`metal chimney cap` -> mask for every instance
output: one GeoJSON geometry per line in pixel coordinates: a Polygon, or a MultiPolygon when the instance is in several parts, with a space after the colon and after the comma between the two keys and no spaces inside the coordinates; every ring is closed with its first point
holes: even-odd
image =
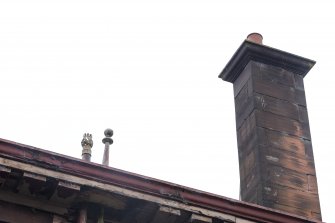
{"type": "Polygon", "coordinates": [[[248,41],[262,45],[263,45],[263,36],[259,33],[253,32],[255,33],[250,33],[247,37],[247,39],[248,41]]]}

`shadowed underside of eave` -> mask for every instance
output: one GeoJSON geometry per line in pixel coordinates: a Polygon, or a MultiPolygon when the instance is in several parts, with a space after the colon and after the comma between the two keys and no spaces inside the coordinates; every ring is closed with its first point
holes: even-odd
{"type": "MultiPolygon", "coordinates": [[[[0,139],[0,196],[1,206],[8,209],[8,212],[22,209],[21,213],[41,213],[53,219],[58,218],[63,220],[50,222],[76,222],[79,213],[83,208],[87,210],[89,222],[96,222],[103,212],[104,222],[124,223],[131,222],[145,223],[166,222],[176,223],[183,222],[279,222],[316,222],[304,218],[246,203],[201,191],[131,173],[104,166],[83,161],[44,150],[0,139]]],[[[1,216],[0,221],[6,221],[5,217],[15,216],[16,214],[1,216]]]]}

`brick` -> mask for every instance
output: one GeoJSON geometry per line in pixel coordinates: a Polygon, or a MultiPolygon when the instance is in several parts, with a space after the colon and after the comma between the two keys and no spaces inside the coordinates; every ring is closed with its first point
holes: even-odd
{"type": "Polygon", "coordinates": [[[254,80],[258,81],[262,80],[263,81],[274,83],[280,85],[285,85],[291,87],[295,87],[295,83],[294,74],[280,67],[272,66],[273,65],[264,64],[256,62],[253,62],[253,76],[254,80]]]}
{"type": "Polygon", "coordinates": [[[268,112],[265,112],[257,110],[256,112],[255,110],[256,124],[257,126],[269,129],[296,136],[301,137],[305,139],[311,139],[309,128],[309,125],[306,123],[302,123],[298,121],[281,116],[276,115],[268,112]]]}
{"type": "Polygon", "coordinates": [[[275,98],[260,94],[255,93],[254,99],[255,103],[255,107],[259,110],[268,112],[282,116],[297,120],[299,120],[299,110],[298,105],[292,103],[288,101],[275,98]]]}

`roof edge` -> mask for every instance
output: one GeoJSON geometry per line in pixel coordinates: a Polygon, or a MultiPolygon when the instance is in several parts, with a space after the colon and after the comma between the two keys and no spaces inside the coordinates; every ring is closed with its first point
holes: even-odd
{"type": "Polygon", "coordinates": [[[278,223],[282,222],[291,223],[315,223],[320,221],[305,218],[287,213],[240,201],[190,188],[167,182],[121,170],[89,162],[40,149],[11,141],[0,139],[0,157],[3,157],[25,163],[68,174],[129,189],[155,196],[201,207],[211,210],[233,215],[239,217],[262,222],[267,222],[278,223]]]}
{"type": "Polygon", "coordinates": [[[302,76],[305,77],[309,70],[314,66],[316,62],[312,60],[302,57],[283,51],[263,45],[258,44],[247,40],[245,40],[238,49],[219,75],[219,78],[232,83],[235,81],[248,63],[248,62],[252,60],[258,62],[280,67],[302,76]]]}

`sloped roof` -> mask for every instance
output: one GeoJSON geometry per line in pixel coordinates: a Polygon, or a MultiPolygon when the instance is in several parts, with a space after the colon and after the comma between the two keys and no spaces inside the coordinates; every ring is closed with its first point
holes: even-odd
{"type": "Polygon", "coordinates": [[[268,222],[277,223],[282,222],[289,223],[318,222],[301,217],[213,194],[144,176],[97,164],[29,146],[6,140],[0,138],[0,201],[7,201],[5,193],[1,193],[4,188],[14,187],[15,183],[10,183],[9,179],[14,180],[18,177],[28,179],[30,193],[34,192],[36,197],[58,204],[59,211],[54,211],[60,215],[69,216],[69,212],[74,211],[82,201],[104,205],[109,208],[115,219],[107,222],[135,222],[134,219],[151,219],[151,222],[163,222],[162,219],[166,219],[165,212],[170,216],[174,215],[174,220],[168,222],[186,222],[198,216],[211,221],[199,220],[193,222],[268,222]],[[36,183],[32,184],[32,182],[42,182],[42,186],[36,183]],[[49,187],[54,189],[48,189],[46,185],[57,185],[49,187]],[[44,191],[51,190],[48,194],[44,191]],[[5,186],[1,186],[3,181],[5,186]]]}

